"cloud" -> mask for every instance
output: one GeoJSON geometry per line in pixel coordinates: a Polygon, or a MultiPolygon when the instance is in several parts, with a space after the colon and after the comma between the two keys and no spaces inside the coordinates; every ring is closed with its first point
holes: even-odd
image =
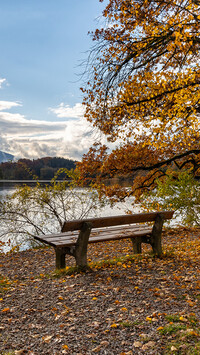
{"type": "Polygon", "coordinates": [[[79,118],[84,116],[84,108],[82,104],[81,103],[77,103],[72,107],[66,104],[65,106],[64,103],[62,103],[56,108],[49,108],[49,110],[55,114],[56,114],[57,117],[64,118],[79,118]]]}
{"type": "Polygon", "coordinates": [[[5,101],[0,101],[0,111],[11,109],[13,107],[22,106],[19,102],[5,101]]]}
{"type": "Polygon", "coordinates": [[[6,79],[4,78],[0,78],[0,90],[5,82],[6,84],[6,79]]]}
{"type": "Polygon", "coordinates": [[[14,113],[3,111],[21,106],[19,102],[0,101],[0,125],[1,129],[0,134],[0,150],[13,154],[16,159],[23,158],[35,159],[40,157],[49,156],[58,156],[80,160],[82,155],[87,152],[89,148],[97,138],[98,133],[93,129],[83,116],[83,110],[82,105],[78,103],[72,107],[68,105],[61,104],[56,108],[50,110],[57,115],[54,121],[36,120],[30,120],[20,113],[14,113]],[[59,121],[58,117],[66,118],[66,120],[59,121]]]}
{"type": "Polygon", "coordinates": [[[54,135],[59,132],[64,132],[66,126],[65,122],[53,122],[34,120],[29,120],[25,118],[26,117],[18,113],[0,112],[0,124],[1,130],[4,134],[4,136],[25,137],[30,137],[34,136],[38,134],[42,134],[46,135],[50,132],[54,134],[54,135]]]}

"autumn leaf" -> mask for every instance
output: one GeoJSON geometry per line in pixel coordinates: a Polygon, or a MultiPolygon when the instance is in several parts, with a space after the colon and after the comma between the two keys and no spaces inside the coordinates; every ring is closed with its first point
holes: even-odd
{"type": "Polygon", "coordinates": [[[44,342],[48,343],[52,338],[54,336],[51,335],[47,336],[49,335],[45,336],[42,338],[44,342]]]}
{"type": "Polygon", "coordinates": [[[84,94],[85,117],[112,142],[121,142],[110,153],[105,145],[95,143],[77,164],[77,169],[79,173],[80,183],[92,184],[98,188],[100,196],[105,194],[113,202],[120,201],[130,195],[134,195],[137,199],[157,186],[157,181],[165,181],[173,169],[175,180],[177,171],[189,171],[193,177],[199,177],[200,148],[199,117],[200,82],[199,77],[199,44],[198,35],[200,28],[200,18],[198,2],[194,1],[187,2],[172,0],[168,2],[162,1],[137,1],[131,0],[117,1],[109,0],[103,14],[105,25],[95,31],[92,36],[95,45],[89,54],[86,73],[86,86],[81,89],[84,94]],[[107,186],[105,180],[119,177],[129,177],[132,183],[130,192],[118,183],[107,186]]]}

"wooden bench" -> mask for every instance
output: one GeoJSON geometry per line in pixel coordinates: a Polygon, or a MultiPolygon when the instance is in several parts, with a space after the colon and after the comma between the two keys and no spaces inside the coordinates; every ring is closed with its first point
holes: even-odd
{"type": "Polygon", "coordinates": [[[85,268],[87,265],[87,249],[88,243],[94,243],[129,238],[132,240],[134,253],[141,253],[141,243],[149,243],[152,247],[154,254],[159,256],[162,254],[161,235],[164,220],[172,218],[174,211],[164,211],[160,212],[155,212],[134,214],[109,217],[93,218],[82,220],[74,220],[65,222],[62,229],[62,233],[38,236],[34,238],[55,248],[56,258],[56,268],[59,269],[65,268],[65,255],[67,254],[75,257],[76,265],[81,268],[85,268]],[[147,222],[154,222],[154,225],[143,224],[147,222]]]}

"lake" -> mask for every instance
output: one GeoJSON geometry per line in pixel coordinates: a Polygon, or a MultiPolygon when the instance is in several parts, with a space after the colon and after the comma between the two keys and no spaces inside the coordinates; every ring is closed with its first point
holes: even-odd
{"type": "MultiPolygon", "coordinates": [[[[97,209],[95,212],[95,217],[107,216],[111,216],[125,214],[127,210],[131,210],[134,214],[140,211],[140,206],[137,204],[134,205],[134,199],[135,198],[131,197],[124,202],[117,203],[112,207],[107,204],[102,208],[97,209]]],[[[35,183],[34,181],[0,181],[0,200],[6,196],[12,194],[15,190],[17,185],[22,186],[20,185],[26,184],[34,187],[35,183]]],[[[75,195],[76,201],[71,201],[73,211],[75,218],[80,218],[77,212],[80,208],[83,209],[87,209],[87,205],[89,204],[89,198],[84,200],[85,205],[81,202],[80,202],[78,197],[83,194],[87,194],[87,189],[77,189],[75,195]]],[[[60,228],[52,223],[52,231],[48,224],[48,230],[45,230],[45,234],[55,232],[55,228],[53,227],[60,228]]],[[[38,213],[36,216],[34,216],[36,223],[40,223],[42,219],[38,213]]],[[[10,247],[8,243],[1,248],[4,252],[9,251],[10,247]]],[[[30,247],[30,245],[28,242],[22,245],[20,249],[26,249],[30,247]]],[[[12,242],[12,246],[16,244],[16,238],[10,236],[11,242],[12,242]]],[[[44,185],[49,183],[49,181],[41,181],[44,185]]],[[[89,211],[89,217],[94,216],[94,212],[92,215],[89,211]]],[[[17,239],[17,244],[20,244],[20,239],[17,239]]],[[[7,239],[2,240],[7,243],[7,239]]],[[[3,229],[2,225],[1,227],[2,231],[3,229]]],[[[54,223],[54,219],[52,219],[54,223]]],[[[73,195],[72,198],[73,200],[73,195]]],[[[73,218],[68,218],[71,219],[73,218]]]]}

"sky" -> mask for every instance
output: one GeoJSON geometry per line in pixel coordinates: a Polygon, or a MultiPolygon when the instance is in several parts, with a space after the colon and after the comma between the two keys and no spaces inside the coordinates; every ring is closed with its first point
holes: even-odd
{"type": "MultiPolygon", "coordinates": [[[[84,118],[84,111],[82,105],[82,94],[79,88],[84,85],[81,76],[83,69],[83,62],[87,57],[93,43],[87,32],[103,25],[101,14],[108,1],[101,3],[97,0],[0,0],[0,125],[0,150],[14,155],[15,159],[24,158],[35,159],[47,156],[56,156],[79,160],[82,156],[95,141],[99,135],[84,118]]],[[[103,143],[105,142],[105,137],[101,136],[103,143]]]]}

